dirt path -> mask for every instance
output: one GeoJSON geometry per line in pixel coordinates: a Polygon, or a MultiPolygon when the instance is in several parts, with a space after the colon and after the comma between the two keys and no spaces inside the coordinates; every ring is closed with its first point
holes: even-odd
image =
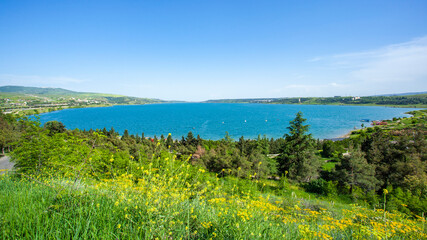
{"type": "Polygon", "coordinates": [[[0,158],[0,176],[1,174],[5,174],[6,171],[1,171],[1,170],[6,169],[11,170],[13,168],[14,164],[11,162],[10,161],[10,157],[8,156],[4,156],[0,158]]]}

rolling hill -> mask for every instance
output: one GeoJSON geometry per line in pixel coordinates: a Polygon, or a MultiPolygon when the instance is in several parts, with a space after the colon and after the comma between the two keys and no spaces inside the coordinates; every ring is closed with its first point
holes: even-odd
{"type": "Polygon", "coordinates": [[[111,106],[112,105],[135,105],[157,103],[163,103],[167,101],[157,99],[133,97],[121,95],[99,93],[79,92],[72,91],[60,88],[43,88],[35,87],[13,86],[2,86],[0,89],[0,110],[4,112],[20,112],[24,111],[28,114],[33,114],[35,110],[38,110],[34,113],[39,113],[49,111],[53,111],[73,107],[111,106]]]}

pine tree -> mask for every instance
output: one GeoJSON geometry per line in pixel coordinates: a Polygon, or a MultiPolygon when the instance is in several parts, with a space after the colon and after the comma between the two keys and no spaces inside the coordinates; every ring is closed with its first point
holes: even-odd
{"type": "Polygon", "coordinates": [[[64,124],[62,122],[54,121],[49,121],[44,124],[44,128],[48,130],[49,130],[49,136],[53,136],[56,133],[62,133],[66,131],[64,124]]]}
{"type": "Polygon", "coordinates": [[[314,141],[311,134],[307,134],[310,125],[304,125],[306,119],[304,119],[301,112],[298,112],[294,120],[290,121],[290,126],[288,127],[289,133],[284,135],[285,139],[285,144],[281,154],[278,159],[280,173],[284,174],[288,173],[288,178],[302,182],[307,182],[318,177],[320,162],[318,158],[315,154],[314,141]]]}
{"type": "Polygon", "coordinates": [[[112,126],[109,132],[108,133],[109,138],[110,137],[114,137],[116,134],[115,130],[112,126]]]}
{"type": "Polygon", "coordinates": [[[163,134],[161,134],[160,139],[161,142],[164,142],[165,140],[165,138],[163,134]]]}
{"type": "Polygon", "coordinates": [[[197,146],[202,145],[203,142],[202,139],[199,134],[198,134],[196,138],[196,144],[197,146]]]}
{"type": "Polygon", "coordinates": [[[195,143],[195,139],[193,133],[190,131],[187,136],[186,139],[187,146],[188,145],[193,146],[197,145],[195,143]]]}
{"type": "Polygon", "coordinates": [[[123,138],[124,139],[129,138],[129,133],[127,129],[125,129],[123,135],[122,139],[123,138]]]}
{"type": "Polygon", "coordinates": [[[166,140],[166,145],[169,149],[169,147],[172,148],[173,148],[173,140],[171,134],[168,134],[168,136],[166,140]]]}
{"type": "Polygon", "coordinates": [[[322,149],[322,157],[328,158],[333,156],[334,149],[333,142],[330,140],[325,140],[324,142],[323,140],[322,149]]]}
{"type": "Polygon", "coordinates": [[[137,144],[141,143],[141,137],[137,134],[136,133],[135,139],[137,144]]]}
{"type": "Polygon", "coordinates": [[[241,156],[245,156],[246,152],[246,141],[242,135],[239,139],[239,142],[237,143],[237,147],[240,151],[241,156]]]}
{"type": "Polygon", "coordinates": [[[350,186],[350,193],[353,193],[354,187],[356,186],[361,188],[365,190],[365,191],[374,190],[379,182],[375,177],[375,166],[368,163],[365,158],[365,154],[361,150],[359,146],[354,149],[350,144],[349,152],[341,158],[341,163],[336,166],[337,175],[338,179],[341,184],[345,184],[350,186]]]}
{"type": "Polygon", "coordinates": [[[266,137],[265,135],[262,139],[260,135],[258,135],[258,138],[256,144],[257,142],[257,150],[261,152],[264,156],[265,155],[269,154],[269,142],[267,138],[266,137]]]}

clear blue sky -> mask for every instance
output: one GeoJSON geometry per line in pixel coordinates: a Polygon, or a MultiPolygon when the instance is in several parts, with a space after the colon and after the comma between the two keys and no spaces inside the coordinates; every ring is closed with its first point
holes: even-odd
{"type": "Polygon", "coordinates": [[[194,101],[223,98],[243,98],[352,95],[360,96],[378,94],[423,91],[427,91],[427,0],[393,1],[341,1],[252,1],[248,0],[182,1],[153,0],[149,1],[56,1],[30,1],[0,0],[0,85],[17,85],[66,88],[71,90],[122,94],[131,96],[194,101]]]}

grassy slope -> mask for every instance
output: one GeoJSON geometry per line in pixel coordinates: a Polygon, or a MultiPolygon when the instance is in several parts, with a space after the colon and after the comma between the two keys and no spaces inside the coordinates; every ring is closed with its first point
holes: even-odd
{"type": "Polygon", "coordinates": [[[71,97],[90,98],[104,98],[108,97],[113,98],[127,98],[135,100],[154,101],[160,101],[162,100],[155,99],[143,98],[131,97],[122,95],[112,94],[99,93],[81,92],[77,92],[59,88],[44,88],[32,87],[10,86],[4,86],[0,88],[0,96],[16,97],[51,97],[56,98],[63,97],[67,98],[71,97]]]}
{"type": "MultiPolygon", "coordinates": [[[[393,131],[397,131],[405,129],[413,129],[418,128],[427,129],[427,109],[422,110],[407,112],[408,114],[412,114],[413,116],[409,118],[399,118],[391,120],[386,120],[387,125],[380,125],[374,126],[385,130],[386,132],[393,131]]],[[[357,138],[362,132],[368,134],[373,131],[372,130],[373,126],[368,128],[352,131],[350,137],[353,138],[357,138]]]]}
{"type": "Polygon", "coordinates": [[[112,94],[96,93],[76,92],[58,88],[40,88],[28,87],[7,86],[3,87],[0,87],[0,107],[7,110],[14,109],[13,112],[20,115],[29,115],[53,111],[60,110],[65,108],[76,107],[80,108],[85,107],[101,107],[115,105],[129,105],[138,104],[161,103],[166,101],[157,99],[141,98],[112,94]],[[20,103],[27,102],[27,105],[23,106],[18,106],[10,104],[6,99],[10,99],[14,103],[20,103]],[[53,106],[45,107],[44,104],[62,104],[62,106],[53,106]],[[36,108],[38,109],[25,110],[21,110],[21,108],[36,108]],[[80,99],[89,101],[86,103],[78,100],[80,99]]]}
{"type": "MultiPolygon", "coordinates": [[[[349,133],[349,137],[354,139],[359,138],[362,133],[369,134],[373,132],[373,127],[377,127],[386,131],[386,132],[393,131],[397,131],[405,129],[409,129],[422,128],[427,129],[427,109],[422,109],[424,110],[419,110],[415,111],[407,112],[407,114],[411,114],[414,116],[407,118],[399,118],[391,120],[386,120],[387,125],[370,126],[368,124],[365,129],[353,130],[349,133]]],[[[332,171],[335,167],[335,166],[339,161],[338,157],[326,158],[321,157],[322,165],[322,169],[326,171],[332,171]]]]}
{"type": "MultiPolygon", "coordinates": [[[[111,239],[207,239],[213,238],[224,239],[416,239],[426,239],[425,218],[419,217],[412,219],[402,214],[385,212],[380,209],[375,210],[341,201],[335,196],[327,198],[320,198],[313,194],[309,194],[284,180],[280,181],[241,179],[230,177],[221,178],[184,162],[177,161],[173,153],[147,162],[137,162],[124,173],[112,174],[112,178],[98,177],[98,171],[90,175],[78,176],[83,164],[70,169],[68,177],[58,176],[52,170],[47,177],[34,176],[18,178],[8,175],[0,177],[0,239],[68,239],[72,238],[111,239]]],[[[407,127],[416,127],[417,121],[425,120],[427,109],[413,114],[416,119],[404,119],[399,122],[407,127]]],[[[108,161],[108,168],[113,172],[117,160],[112,159],[108,161]]]]}
{"type": "MultiPolygon", "coordinates": [[[[54,171],[44,178],[35,176],[18,178],[7,175],[0,178],[0,235],[2,239],[68,239],[72,238],[115,239],[289,239],[418,239],[427,237],[424,227],[424,218],[410,219],[400,213],[385,213],[381,209],[371,210],[361,206],[337,202],[333,199],[319,199],[314,195],[306,193],[285,181],[239,179],[232,177],[219,178],[212,174],[175,159],[172,154],[158,159],[153,159],[151,163],[138,163],[126,173],[116,175],[112,178],[102,178],[96,181],[91,177],[79,177],[77,171],[70,171],[68,177],[55,176],[54,171]]],[[[109,161],[113,167],[115,160],[109,161]]]]}

